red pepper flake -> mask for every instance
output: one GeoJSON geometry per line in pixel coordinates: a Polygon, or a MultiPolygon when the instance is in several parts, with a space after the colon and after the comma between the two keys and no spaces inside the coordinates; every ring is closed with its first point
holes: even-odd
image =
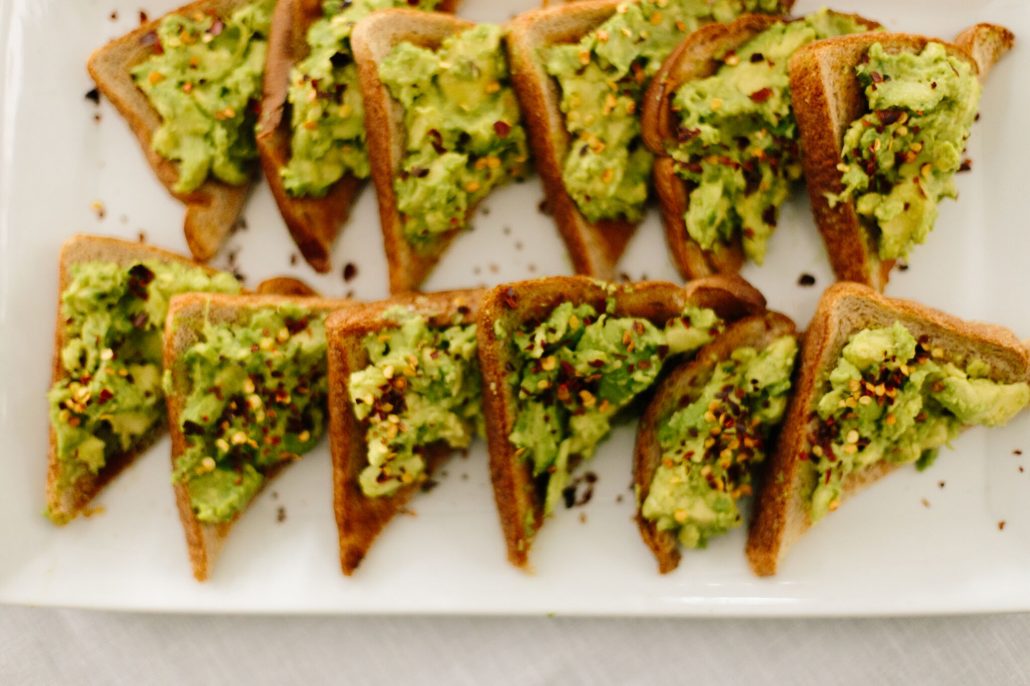
{"type": "Polygon", "coordinates": [[[969,158],[965,158],[961,163],[958,172],[963,172],[970,171],[972,167],[972,160],[969,158]]]}
{"type": "Polygon", "coordinates": [[[947,483],[943,480],[942,480],[938,482],[938,486],[940,489],[944,489],[946,484],[947,483]]]}
{"type": "Polygon", "coordinates": [[[757,103],[764,103],[770,98],[773,93],[772,89],[769,87],[764,87],[750,94],[750,99],[757,103]]]}
{"type": "Polygon", "coordinates": [[[999,520],[997,526],[999,531],[1003,531],[1004,530],[1006,525],[1006,521],[1004,520],[999,520]]]}
{"type": "Polygon", "coordinates": [[[928,499],[922,497],[921,501],[922,505],[926,508],[930,508],[932,506],[931,505],[928,499]]]}
{"type": "Polygon", "coordinates": [[[515,309],[518,303],[518,298],[513,289],[509,287],[504,290],[501,295],[502,302],[507,309],[515,309]]]}
{"type": "Polygon", "coordinates": [[[502,120],[498,120],[493,124],[493,128],[496,134],[502,138],[506,138],[510,133],[512,128],[510,124],[502,120]]]}
{"type": "Polygon", "coordinates": [[[1020,456],[1023,454],[1021,449],[1017,449],[1019,448],[1013,450],[1013,454],[1016,456],[1020,456]]]}
{"type": "Polygon", "coordinates": [[[109,19],[112,21],[117,21],[118,17],[118,13],[117,10],[112,10],[110,14],[109,15],[109,19]]]}
{"type": "Polygon", "coordinates": [[[357,265],[352,262],[347,262],[343,268],[342,273],[343,278],[345,282],[349,282],[353,280],[357,275],[358,271],[357,265]]]}
{"type": "Polygon", "coordinates": [[[114,395],[112,391],[104,387],[100,392],[98,396],[98,404],[102,405],[109,401],[114,395]]]}
{"type": "Polygon", "coordinates": [[[902,110],[895,108],[890,109],[876,111],[875,113],[881,124],[886,125],[892,124],[896,122],[901,118],[902,110]]]}
{"type": "Polygon", "coordinates": [[[138,14],[139,22],[140,25],[147,23],[149,19],[147,12],[141,9],[138,14]]]}

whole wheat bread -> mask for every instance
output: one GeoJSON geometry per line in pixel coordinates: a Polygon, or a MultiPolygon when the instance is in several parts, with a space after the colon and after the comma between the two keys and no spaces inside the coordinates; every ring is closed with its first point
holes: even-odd
{"type": "MultiPolygon", "coordinates": [[[[275,295],[254,295],[186,294],[172,298],[166,322],[163,353],[165,369],[171,372],[171,391],[167,396],[168,423],[172,442],[171,465],[174,470],[177,461],[187,448],[186,438],[181,429],[180,419],[190,387],[185,371],[178,363],[179,359],[197,340],[206,322],[220,323],[238,321],[250,312],[263,308],[287,304],[297,304],[318,312],[330,312],[346,305],[349,301],[318,298],[303,298],[275,295]]],[[[173,486],[181,522],[184,530],[194,577],[201,582],[209,577],[213,564],[233,526],[246,510],[242,510],[227,522],[215,524],[200,522],[192,508],[187,485],[177,480],[173,486]]],[[[262,489],[290,463],[283,461],[264,473],[265,478],[262,489]]]]}
{"type": "Polygon", "coordinates": [[[713,308],[724,320],[732,321],[764,310],[765,300],[757,290],[736,276],[714,276],[680,286],[665,282],[645,282],[621,285],[607,284],[585,277],[552,277],[498,286],[486,295],[479,314],[477,331],[491,475],[496,502],[510,562],[519,567],[526,567],[533,537],[543,522],[543,503],[535,489],[530,464],[517,456],[509,438],[516,421],[517,397],[509,380],[510,370],[515,369],[510,337],[524,326],[542,321],[561,303],[588,304],[603,312],[610,297],[615,303],[614,316],[642,317],[662,327],[670,319],[680,315],[688,305],[713,308]]]}
{"type": "MultiPolygon", "coordinates": [[[[783,336],[797,336],[795,325],[790,319],[778,313],[769,312],[743,319],[729,326],[726,330],[699,352],[693,360],[680,364],[660,383],[638,426],[634,455],[633,478],[637,500],[636,520],[643,540],[655,556],[661,573],[669,573],[678,566],[681,556],[675,532],[658,530],[656,522],[645,518],[640,512],[663,456],[659,438],[659,431],[673,413],[694,401],[703,390],[719,364],[730,358],[734,351],[746,347],[763,349],[783,336]]],[[[756,473],[756,482],[761,482],[756,473]]]]}
{"type": "MultiPolygon", "coordinates": [[[[155,153],[151,144],[154,133],[161,124],[161,117],[132,79],[131,69],[154,54],[155,32],[163,17],[143,23],[136,29],[96,50],[89,58],[87,68],[100,91],[108,98],[124,118],[139,141],[148,162],[161,182],[171,194],[186,205],[184,231],[190,251],[197,260],[207,261],[216,254],[233,228],[243,208],[251,185],[234,186],[210,177],[196,189],[187,193],[175,192],[173,187],[179,179],[178,164],[155,153]]],[[[224,18],[251,0],[199,0],[175,10],[171,13],[212,12],[224,18]]]]}
{"type": "MultiPolygon", "coordinates": [[[[765,486],[759,494],[747,545],[747,556],[754,571],[762,576],[774,574],[787,551],[811,525],[809,504],[816,473],[813,463],[801,458],[807,448],[814,407],[825,390],[825,384],[850,336],[864,329],[889,326],[899,321],[916,337],[929,336],[933,346],[942,348],[949,358],[961,360],[973,356],[979,357],[992,368],[991,379],[1008,383],[1030,380],[1030,351],[1007,329],[994,325],[965,321],[911,301],[886,298],[868,286],[843,282],[833,285],[824,293],[805,337],[799,367],[800,371],[776,450],[767,468],[765,486]]],[[[844,483],[844,499],[894,470],[894,465],[882,461],[870,468],[853,473],[844,483]]]]}
{"type": "MultiPolygon", "coordinates": [[[[367,497],[362,491],[357,478],[368,463],[367,452],[366,425],[355,416],[348,387],[351,374],[367,367],[370,362],[364,343],[367,336],[397,326],[395,321],[383,315],[392,308],[403,307],[421,315],[435,328],[475,321],[483,293],[480,289],[422,295],[410,294],[372,303],[350,305],[333,314],[327,321],[329,392],[329,431],[333,465],[334,508],[338,528],[341,569],[345,575],[352,575],[381,531],[424,484],[414,483],[403,487],[391,496],[367,497]]],[[[455,452],[443,441],[425,447],[426,475],[431,478],[438,466],[455,452]]]]}
{"type": "Polygon", "coordinates": [[[863,34],[839,37],[813,43],[797,51],[791,59],[789,67],[791,91],[800,134],[803,166],[814,217],[824,241],[837,278],[866,284],[881,291],[886,285],[895,260],[880,260],[874,238],[863,226],[852,200],[836,203],[832,208],[826,195],[836,195],[844,190],[838,165],[843,164],[842,149],[844,136],[851,123],[866,113],[867,105],[864,93],[855,75],[855,68],[864,59],[872,43],[881,43],[888,52],[921,51],[928,42],[942,42],[950,54],[971,63],[982,80],[994,63],[1010,49],[1014,40],[1013,34],[1002,26],[979,24],[960,33],[955,44],[913,34],[863,34]]]}

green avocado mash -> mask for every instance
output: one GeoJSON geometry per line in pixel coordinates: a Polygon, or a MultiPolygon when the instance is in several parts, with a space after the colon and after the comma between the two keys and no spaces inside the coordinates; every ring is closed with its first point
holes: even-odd
{"type": "Polygon", "coordinates": [[[740,525],[743,519],[738,506],[739,499],[752,493],[751,466],[765,460],[768,439],[784,416],[798,346],[794,336],[783,336],[760,351],[753,348],[740,348],[727,360],[719,364],[694,401],[665,418],[657,433],[663,456],[640,510],[644,517],[655,522],[659,530],[673,532],[682,545],[689,548],[705,547],[708,540],[740,525]]]}
{"type": "Polygon", "coordinates": [[[396,45],[379,66],[379,75],[391,94],[404,107],[406,135],[405,150],[400,173],[394,183],[398,211],[403,219],[405,237],[417,248],[428,248],[440,234],[465,226],[467,212],[496,186],[523,175],[528,157],[526,135],[520,123],[520,110],[509,80],[509,72],[502,43],[503,31],[498,25],[480,24],[459,34],[449,36],[435,52],[406,42],[396,45]]]}
{"type": "Polygon", "coordinates": [[[174,187],[175,192],[188,192],[197,188],[211,175],[228,184],[241,185],[249,179],[252,162],[257,156],[254,132],[256,109],[254,105],[260,98],[273,0],[256,0],[225,18],[197,10],[166,15],[159,23],[152,56],[132,69],[132,78],[161,116],[162,122],[152,138],[152,149],[163,157],[179,163],[179,177],[174,187]]]}
{"type": "Polygon", "coordinates": [[[291,112],[291,159],[281,171],[285,188],[293,196],[323,197],[333,184],[347,174],[363,179],[369,176],[370,170],[365,141],[364,108],[349,38],[356,23],[376,10],[399,7],[433,10],[441,0],[326,0],[322,3],[323,17],[312,23],[307,33],[308,56],[296,64],[291,73],[287,97],[291,112]]]}
{"type": "Polygon", "coordinates": [[[444,328],[431,327],[425,318],[406,309],[400,308],[385,314],[396,321],[397,327],[381,333],[370,334],[364,343],[371,363],[365,368],[351,374],[348,387],[355,416],[367,425],[368,462],[359,479],[362,492],[369,497],[391,495],[403,486],[425,479],[424,448],[441,441],[456,449],[467,448],[476,433],[482,434],[483,419],[480,404],[480,378],[477,363],[476,325],[458,324],[444,328]]]}
{"type": "Polygon", "coordinates": [[[896,322],[890,327],[864,330],[850,337],[828,379],[829,388],[815,406],[815,429],[809,439],[810,451],[804,458],[813,461],[818,479],[812,495],[811,517],[814,522],[839,505],[844,479],[853,473],[884,461],[896,464],[916,462],[921,467],[932,462],[939,447],[951,441],[963,427],[974,425],[998,426],[1006,423],[1030,402],[1030,388],[1026,382],[1004,384],[989,379],[990,368],[980,359],[948,360],[942,348],[934,347],[928,337],[915,338],[902,323],[896,322]]]}
{"type": "Polygon", "coordinates": [[[792,185],[801,177],[797,124],[792,111],[787,66],[793,52],[818,39],[869,30],[851,17],[823,9],[794,22],[777,23],[720,59],[722,65],[712,77],[686,82],[676,93],[672,104],[678,115],[678,143],[669,148],[678,175],[687,182],[690,194],[685,220],[687,232],[704,250],[711,250],[740,236],[746,257],[760,264],[764,261],[767,240],[775,227],[779,207],[789,198],[792,185]]]}
{"type": "Polygon", "coordinates": [[[565,116],[565,127],[572,139],[562,172],[565,188],[589,222],[622,218],[637,222],[642,215],[647,197],[652,157],[642,144],[638,108],[649,81],[675,46],[703,23],[732,20],[744,12],[782,12],[781,0],[635,0],[621,3],[611,17],[576,43],[556,45],[541,54],[546,71],[558,81],[561,91],[561,109],[565,116]]]}
{"type": "MultiPolygon", "coordinates": [[[[176,262],[148,260],[126,265],[98,261],[71,265],[69,284],[61,295],[61,315],[66,326],[59,357],[62,377],[48,392],[50,419],[56,435],[56,454],[60,465],[59,488],[68,488],[86,474],[97,474],[111,458],[133,448],[164,420],[164,398],[161,387],[162,333],[170,297],[179,293],[202,291],[236,293],[241,287],[229,273],[210,274],[206,270],[176,262]]],[[[63,521],[64,514],[52,511],[47,514],[56,521],[63,521]]]]}
{"type": "Polygon", "coordinates": [[[194,513],[204,523],[224,523],[244,509],[263,484],[269,471],[297,458],[315,446],[325,429],[327,387],[324,314],[291,304],[254,309],[246,320],[227,323],[206,322],[197,341],[182,354],[176,373],[166,375],[166,386],[184,377],[186,395],[179,421],[187,446],[176,462],[172,481],[186,483],[194,513]]]}
{"type": "Polygon", "coordinates": [[[675,354],[694,352],[708,342],[722,327],[721,319],[710,309],[690,308],[660,329],[646,319],[612,316],[611,312],[598,313],[592,305],[564,302],[553,310],[547,319],[515,333],[512,339],[520,363],[510,380],[517,393],[517,419],[509,438],[518,456],[530,462],[541,489],[546,491],[545,514],[551,514],[566,488],[575,459],[589,459],[600,442],[608,435],[613,417],[656,381],[664,361],[675,354]]]}
{"type": "Polygon", "coordinates": [[[967,138],[977,112],[981,89],[976,72],[968,61],[949,55],[942,43],[929,43],[921,53],[904,52],[889,55],[878,42],[869,48],[868,59],[855,69],[868,101],[869,112],[851,124],[843,140],[842,193],[828,196],[830,204],[851,199],[877,245],[881,260],[905,258],[914,244],[923,243],[935,223],[940,199],[958,197],[952,176],[960,169],[967,138]]]}

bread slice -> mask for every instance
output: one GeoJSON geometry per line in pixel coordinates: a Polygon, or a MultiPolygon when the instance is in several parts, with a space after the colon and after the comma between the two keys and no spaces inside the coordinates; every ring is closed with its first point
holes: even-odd
{"type": "MultiPolygon", "coordinates": [[[[406,136],[403,107],[392,98],[380,78],[378,65],[397,44],[405,42],[435,50],[445,38],[471,28],[475,24],[449,15],[402,9],[378,11],[360,22],[354,29],[351,42],[357,64],[366,113],[366,132],[373,179],[377,193],[380,217],[389,269],[390,291],[396,293],[417,290],[449,245],[464,230],[459,228],[439,235],[430,251],[417,252],[405,237],[393,184],[400,171],[404,157],[406,136]]],[[[469,216],[476,210],[472,206],[469,216]]]]}
{"type": "Polygon", "coordinates": [[[886,285],[895,260],[879,260],[877,246],[862,224],[851,199],[831,207],[826,194],[839,194],[844,188],[838,166],[843,163],[842,152],[843,138],[850,124],[865,113],[867,105],[863,90],[855,76],[855,68],[864,58],[872,43],[881,43],[887,51],[921,51],[928,42],[942,42],[951,54],[972,64],[982,79],[993,65],[1013,44],[1013,34],[1002,26],[979,24],[959,34],[961,44],[910,34],[860,34],[819,41],[799,50],[791,59],[789,70],[792,95],[801,138],[802,160],[814,217],[824,241],[837,278],[866,284],[881,291],[886,285]]]}
{"type": "MultiPolygon", "coordinates": [[[[851,335],[867,328],[884,327],[900,321],[916,337],[929,336],[933,344],[953,356],[975,355],[990,366],[994,380],[1009,383],[1030,380],[1030,351],[1009,331],[999,326],[965,321],[911,301],[886,298],[868,286],[852,283],[837,283],[824,293],[806,335],[798,367],[800,371],[778,444],[766,471],[766,483],[757,500],[757,510],[749,534],[746,553],[753,570],[760,575],[773,575],[789,548],[811,526],[808,497],[814,487],[815,469],[811,462],[800,457],[807,449],[811,415],[823,391],[827,376],[835,366],[842,350],[851,335]]],[[[894,470],[895,466],[882,461],[868,469],[855,472],[843,483],[844,499],[894,470]]]]}
{"type": "MultiPolygon", "coordinates": [[[[141,24],[138,28],[96,50],[89,58],[87,66],[90,75],[104,96],[108,98],[125,119],[139,141],[148,162],[161,182],[172,195],[186,205],[184,231],[190,251],[197,260],[207,261],[216,254],[233,228],[243,208],[251,185],[234,186],[210,177],[196,189],[186,194],[172,190],[179,177],[178,164],[164,158],[152,149],[151,140],[161,121],[159,113],[153,108],[145,94],[135,85],[130,70],[153,54],[156,30],[162,18],[158,18],[141,24]]],[[[225,16],[248,4],[251,0],[199,0],[171,12],[174,14],[199,11],[225,16]]]]}
{"type": "MultiPolygon", "coordinates": [[[[684,216],[689,206],[689,197],[684,183],[676,174],[674,160],[667,153],[668,146],[676,142],[677,116],[673,109],[673,100],[680,87],[688,81],[706,78],[715,74],[722,65],[718,58],[739,48],[775,24],[790,20],[779,17],[755,14],[742,16],[729,24],[710,24],[689,35],[666,60],[653,79],[644,99],[641,124],[645,143],[657,156],[653,172],[653,179],[659,199],[667,243],[675,265],[685,279],[697,278],[715,273],[738,272],[745,260],[739,234],[730,244],[710,250],[703,249],[687,232],[684,216]]],[[[847,15],[872,29],[879,28],[879,24],[856,15],[847,15]]]]}
{"type": "Polygon", "coordinates": [[[516,423],[517,399],[509,379],[510,370],[514,369],[510,337],[524,325],[544,320],[560,303],[589,304],[604,312],[608,299],[614,299],[614,316],[642,317],[663,327],[669,319],[680,315],[688,304],[712,308],[723,318],[731,321],[764,310],[765,300],[757,290],[736,276],[714,276],[681,286],[665,282],[641,282],[633,284],[608,284],[585,277],[552,277],[498,286],[487,294],[481,307],[477,330],[491,475],[497,507],[506,542],[509,561],[517,567],[526,567],[533,537],[543,522],[543,500],[536,492],[530,464],[517,457],[509,437],[516,423]]]}
{"type": "MultiPolygon", "coordinates": [[[[189,391],[189,383],[177,361],[195,343],[206,322],[236,322],[249,311],[285,304],[298,304],[319,312],[330,312],[346,305],[349,301],[318,298],[303,298],[275,295],[252,295],[188,294],[174,297],[171,301],[166,322],[163,353],[165,370],[171,374],[171,390],[166,399],[172,444],[171,463],[173,470],[178,459],[187,449],[186,439],[180,427],[180,417],[183,411],[185,398],[189,391]]],[[[199,582],[207,579],[213,564],[233,526],[245,510],[237,513],[231,520],[218,524],[202,523],[193,511],[187,486],[179,481],[173,486],[194,575],[199,582]]],[[[289,463],[283,462],[264,473],[266,486],[289,463]]]]}
{"type": "MultiPolygon", "coordinates": [[[[257,139],[263,171],[288,229],[305,259],[319,272],[328,272],[331,267],[330,253],[334,242],[363,184],[361,180],[349,174],[334,183],[324,197],[294,197],[287,192],[281,174],[291,157],[292,132],[289,105],[287,99],[293,66],[308,56],[307,32],[311,25],[324,15],[319,0],[278,0],[273,17],[266,64],[263,97],[257,139]]],[[[458,0],[444,0],[438,9],[442,12],[453,12],[458,0]]]]}
{"type": "Polygon", "coordinates": [[[636,521],[642,537],[657,559],[659,570],[663,574],[673,571],[679,564],[681,554],[675,533],[659,530],[655,522],[643,517],[640,508],[648,496],[652,482],[663,457],[658,431],[673,413],[694,401],[709,381],[718,365],[730,358],[733,352],[746,346],[762,350],[779,338],[798,335],[794,323],[788,318],[778,313],[770,312],[743,319],[729,326],[722,334],[700,351],[693,360],[679,365],[661,382],[640,421],[635,445],[633,475],[637,501],[636,521]]]}
{"type": "MultiPolygon", "coordinates": [[[[62,244],[59,260],[57,313],[55,319],[55,331],[51,387],[65,377],[60,355],[66,341],[66,323],[63,316],[60,295],[70,286],[72,267],[77,264],[100,261],[128,265],[144,260],[158,260],[200,267],[189,258],[146,244],[93,235],[76,234],[62,244]]],[[[64,523],[81,514],[101,490],[155,441],[163,431],[163,425],[157,426],[127,451],[112,457],[96,475],[86,473],[66,490],[59,486],[62,466],[57,456],[56,432],[52,424],[49,429],[49,443],[46,488],[47,512],[56,523],[64,523]]],[[[217,270],[206,268],[212,274],[217,270]]]]}
{"type": "MultiPolygon", "coordinates": [[[[339,534],[340,561],[343,573],[349,576],[355,571],[380,532],[423,485],[417,482],[401,488],[394,495],[371,498],[364,495],[357,479],[368,463],[365,425],[354,415],[348,385],[351,374],[368,367],[369,359],[364,343],[366,336],[397,326],[383,314],[393,307],[404,307],[424,316],[434,328],[474,322],[483,294],[483,290],[466,290],[419,295],[403,295],[373,303],[351,305],[333,314],[327,322],[329,385],[329,431],[333,465],[334,506],[339,534]]],[[[431,477],[436,468],[455,451],[442,441],[426,447],[426,476],[431,477]]]]}

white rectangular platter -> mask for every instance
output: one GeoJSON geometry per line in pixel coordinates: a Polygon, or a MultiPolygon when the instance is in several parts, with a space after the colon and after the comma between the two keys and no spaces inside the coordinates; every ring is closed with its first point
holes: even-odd
{"type": "MultiPolygon", "coordinates": [[[[99,514],[57,529],[43,517],[48,385],[59,243],[73,232],[86,231],[134,238],[142,231],[153,244],[185,252],[181,207],[157,184],[127,127],[106,101],[97,106],[83,96],[92,86],[83,67],[90,50],[137,25],[140,0],[5,0],[0,12],[0,602],[136,610],[275,613],[458,613],[650,615],[855,615],[1030,610],[1030,468],[1030,412],[1002,430],[969,432],[927,472],[905,469],[860,496],[815,528],[796,546],[777,577],[759,580],[750,573],[743,555],[744,531],[735,531],[703,551],[687,552],[678,572],[661,577],[631,518],[630,464],[634,426],[619,427],[589,467],[600,477],[589,505],[560,512],[544,527],[535,545],[533,574],[507,565],[481,443],[448,465],[438,487],[413,501],[414,514],[393,521],[353,579],[339,573],[327,445],[310,454],[265,491],[233,533],[209,583],[193,582],[170,486],[168,441],[160,442],[105,491],[99,514]]],[[[948,37],[977,20],[1004,23],[1017,33],[1017,48],[990,74],[969,149],[974,171],[959,175],[960,202],[946,202],[929,243],[915,250],[909,271],[896,272],[888,293],[914,298],[964,316],[998,322],[1030,337],[1030,248],[1028,175],[1030,91],[1030,5],[1024,0],[839,0],[833,9],[857,11],[894,29],[948,37]]],[[[494,194],[430,279],[426,289],[461,287],[567,272],[571,269],[551,220],[536,209],[543,195],[536,177],[494,194]]],[[[230,253],[250,283],[285,272],[307,279],[326,294],[374,299],[386,296],[386,275],[374,195],[366,189],[334,252],[334,272],[320,277],[299,261],[267,188],[260,185],[248,204],[246,224],[215,263],[226,267],[230,253]],[[347,283],[340,272],[346,262],[356,265],[358,274],[347,283]]],[[[767,265],[744,272],[776,307],[805,325],[831,272],[801,192],[784,209],[767,265]],[[802,272],[816,276],[813,288],[797,284],[802,272]]],[[[620,265],[629,277],[675,279],[654,209],[620,265]]],[[[475,20],[501,21],[536,4],[535,0],[465,0],[460,14],[475,20]]],[[[144,0],[151,17],[172,9],[177,0],[144,0]]],[[[821,2],[799,0],[798,12],[814,11],[821,2]]]]}

